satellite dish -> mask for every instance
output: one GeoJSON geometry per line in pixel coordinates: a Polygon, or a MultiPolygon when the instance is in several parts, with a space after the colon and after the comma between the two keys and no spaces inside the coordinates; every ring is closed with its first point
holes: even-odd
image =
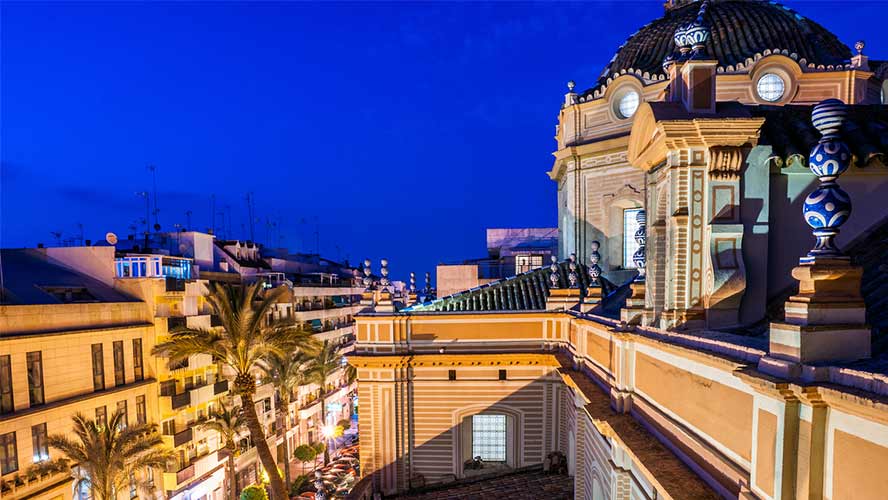
{"type": "Polygon", "coordinates": [[[106,242],[111,245],[116,245],[118,241],[118,238],[116,234],[112,232],[108,232],[105,237],[106,242]]]}

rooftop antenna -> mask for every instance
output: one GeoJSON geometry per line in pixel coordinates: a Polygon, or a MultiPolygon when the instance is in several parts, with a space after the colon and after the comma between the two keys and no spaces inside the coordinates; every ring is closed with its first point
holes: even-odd
{"type": "Polygon", "coordinates": [[[78,236],[79,246],[83,246],[84,239],[83,224],[81,223],[77,223],[78,229],[78,236]]]}
{"type": "Polygon", "coordinates": [[[145,248],[149,247],[148,246],[148,242],[150,231],[149,225],[150,215],[150,197],[148,192],[143,191],[134,193],[137,195],[145,198],[146,208],[146,216],[144,220],[145,228],[145,234],[144,232],[145,240],[145,248]]]}
{"type": "Polygon", "coordinates": [[[191,210],[187,210],[185,211],[186,219],[186,224],[185,229],[190,231],[191,227],[191,217],[193,212],[191,210]]]}
{"type": "Polygon", "coordinates": [[[315,236],[316,242],[316,254],[320,256],[319,247],[319,219],[316,215],[314,218],[316,226],[315,236]]]}
{"type": "Polygon", "coordinates": [[[57,246],[61,246],[62,242],[61,237],[63,232],[59,231],[51,231],[52,236],[55,238],[57,246]]]}
{"type": "Polygon", "coordinates": [[[158,220],[158,216],[159,210],[157,206],[157,196],[156,173],[156,165],[150,164],[146,167],[152,172],[152,179],[153,189],[152,194],[154,202],[153,204],[154,226],[155,231],[159,231],[160,227],[158,220]]]}
{"type": "MultiPolygon", "coordinates": [[[[231,239],[232,232],[231,225],[231,206],[229,205],[225,205],[225,210],[227,213],[227,220],[226,237],[227,239],[231,239]]],[[[223,225],[224,223],[226,221],[223,221],[223,225]]]]}
{"type": "Polygon", "coordinates": [[[212,234],[216,235],[216,227],[215,220],[216,212],[215,203],[216,199],[215,194],[211,194],[211,230],[212,234]]]}
{"type": "Polygon", "coordinates": [[[247,205],[248,211],[250,235],[250,240],[255,242],[254,228],[254,224],[253,209],[254,211],[253,202],[253,192],[248,192],[246,196],[247,205]]]}

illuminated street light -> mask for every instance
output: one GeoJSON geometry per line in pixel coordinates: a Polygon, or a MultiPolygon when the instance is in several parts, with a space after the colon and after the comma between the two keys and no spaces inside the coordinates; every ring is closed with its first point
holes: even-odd
{"type": "Polygon", "coordinates": [[[334,425],[328,423],[322,427],[321,431],[325,439],[330,439],[334,437],[336,433],[336,429],[334,425]]]}

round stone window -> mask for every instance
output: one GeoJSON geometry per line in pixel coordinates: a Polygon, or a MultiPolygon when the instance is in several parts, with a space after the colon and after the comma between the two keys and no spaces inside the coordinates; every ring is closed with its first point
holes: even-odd
{"type": "Polygon", "coordinates": [[[767,73],[758,80],[756,88],[758,96],[765,101],[772,102],[776,102],[781,100],[785,93],[785,82],[781,77],[773,73],[767,73]]]}
{"type": "Polygon", "coordinates": [[[634,115],[638,108],[640,103],[640,97],[637,91],[631,90],[621,96],[618,101],[617,111],[619,116],[624,119],[630,118],[634,115]]]}

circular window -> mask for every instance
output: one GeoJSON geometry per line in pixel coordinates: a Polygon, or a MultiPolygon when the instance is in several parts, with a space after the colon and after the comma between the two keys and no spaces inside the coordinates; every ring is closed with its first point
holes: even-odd
{"type": "Polygon", "coordinates": [[[785,83],[783,79],[774,73],[767,73],[758,80],[757,87],[757,92],[760,98],[769,102],[777,102],[783,98],[785,91],[785,83]]]}
{"type": "Polygon", "coordinates": [[[638,109],[640,102],[640,98],[638,92],[632,90],[627,92],[619,98],[618,105],[618,115],[622,118],[627,119],[632,117],[638,109]]]}

